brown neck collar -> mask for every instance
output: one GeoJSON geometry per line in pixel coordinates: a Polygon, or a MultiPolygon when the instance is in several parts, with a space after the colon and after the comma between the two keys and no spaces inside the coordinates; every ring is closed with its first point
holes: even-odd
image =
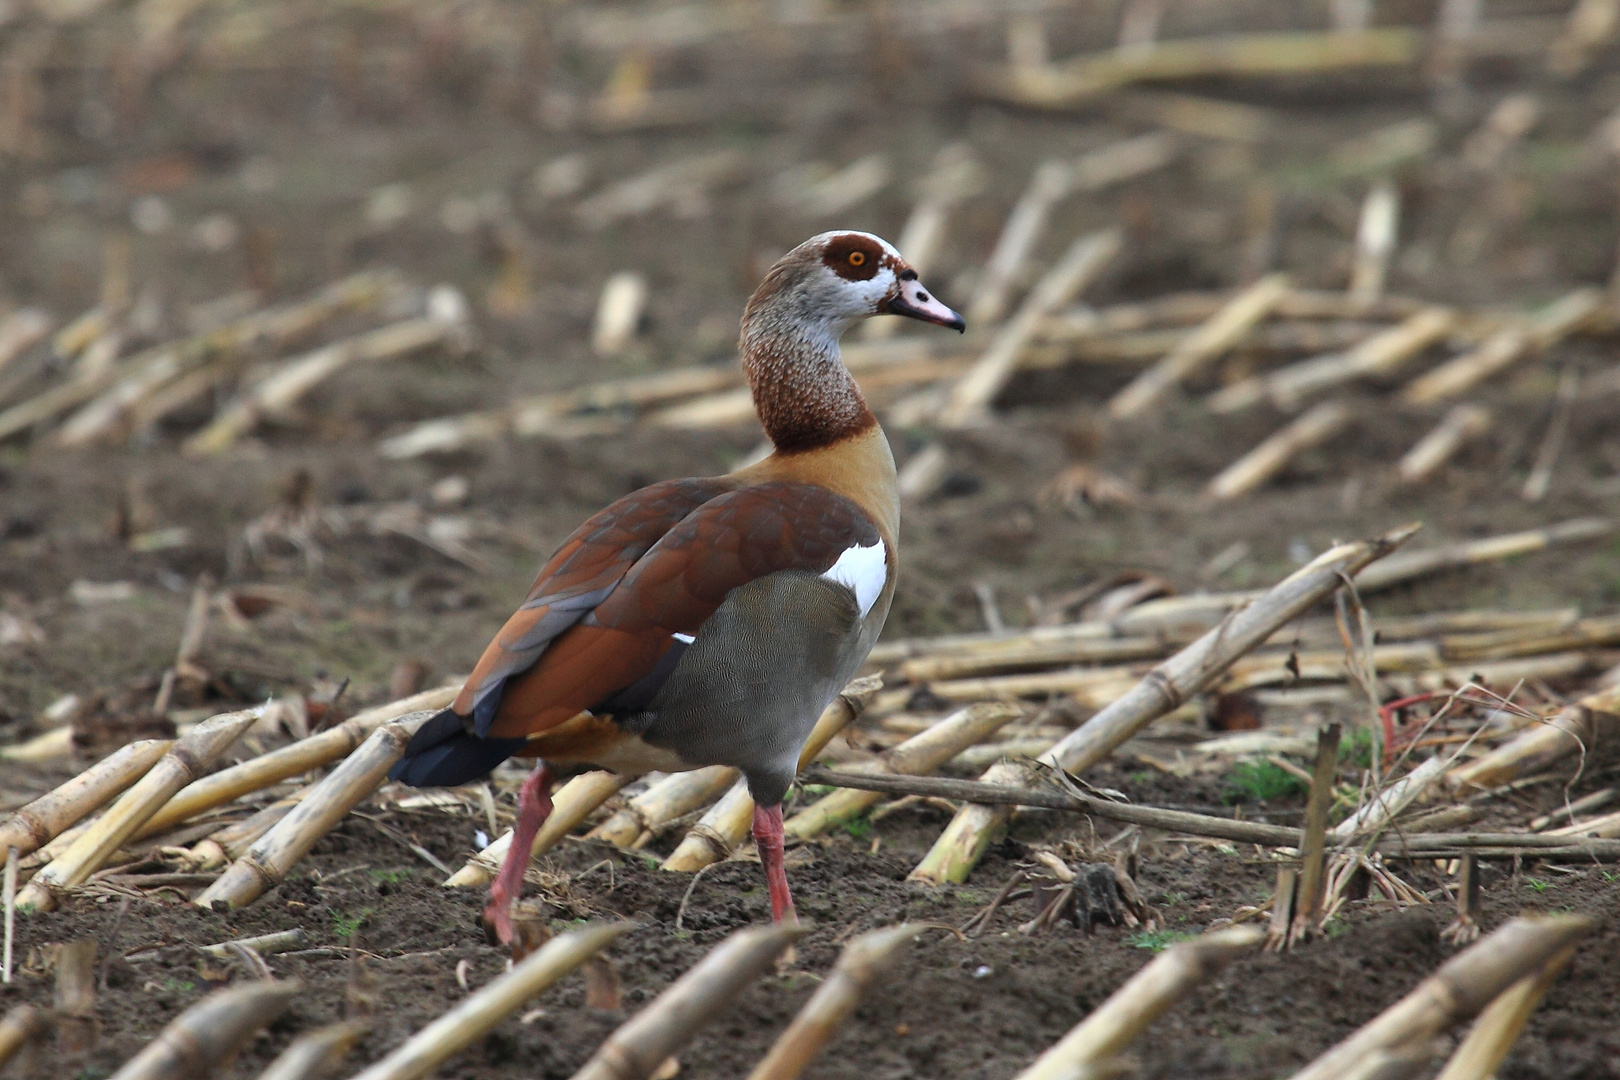
{"type": "Polygon", "coordinates": [[[800,453],[836,443],[872,428],[877,422],[841,358],[837,339],[843,328],[796,309],[789,291],[769,291],[769,278],[751,300],[742,320],[741,349],[743,363],[760,421],[779,454],[800,453]]]}

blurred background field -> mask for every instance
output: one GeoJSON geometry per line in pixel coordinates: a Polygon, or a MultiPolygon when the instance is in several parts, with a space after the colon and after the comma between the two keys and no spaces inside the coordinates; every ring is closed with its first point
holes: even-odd
{"type": "MultiPolygon", "coordinates": [[[[889,433],[906,482],[901,580],[886,640],[1108,619],[1161,596],[1265,588],[1332,545],[1421,520],[1416,549],[1529,532],[1516,554],[1415,576],[1367,600],[1376,618],[1465,610],[1549,611],[1583,627],[1577,658],[1528,687],[1543,710],[1605,686],[1620,655],[1620,481],[1620,6],[1611,0],[1111,0],[1105,3],[843,0],[622,3],[387,0],[0,0],[0,741],[17,745],[71,731],[36,762],[5,766],[7,807],[20,804],[116,745],[271,697],[291,704],[275,740],[466,671],[546,554],[595,508],[656,478],[723,472],[756,452],[760,436],[734,369],[737,317],[766,266],[801,239],[829,228],[869,229],[899,244],[942,298],[969,314],[966,338],[875,324],[845,345],[889,433]],[[1040,287],[1086,237],[1092,262],[1047,304],[1040,287]],[[993,346],[1007,359],[976,399],[962,387],[993,346]]],[[[1060,982],[1102,945],[1077,935],[1058,952],[1027,949],[989,1048],[941,1009],[865,1020],[859,1044],[892,1075],[1006,1076],[1086,1010],[1060,982]],[[883,1035],[900,1022],[914,1032],[909,1050],[883,1035]]],[[[1187,1026],[1180,1047],[1147,1050],[1144,1075],[1269,1075],[1313,1056],[1390,996],[1346,1000],[1291,1035],[1287,976],[1255,975],[1260,1027],[1232,1000],[1216,1006],[1229,1037],[1187,1026]]],[[[883,858],[849,837],[812,890],[857,892],[869,872],[888,912],[926,903],[899,881],[945,819],[889,818],[883,858]]],[[[1516,1076],[1611,1076],[1615,1047],[1570,990],[1528,1036],[1516,1076]]],[[[605,1033],[524,1028],[460,1075],[503,1076],[504,1060],[565,1077],[605,1033]]],[[[1266,872],[1178,867],[1161,893],[1213,890],[1203,922],[1270,889],[1266,872]]],[[[1405,912],[1361,936],[1370,957],[1415,949],[1408,983],[1439,961],[1405,912]]],[[[1109,764],[1105,781],[1177,802],[1221,801],[1218,779],[1138,780],[1109,764]]],[[[472,848],[482,811],[420,825],[417,840],[454,865],[472,848]]],[[[196,995],[169,989],[161,1007],[106,1020],[112,1060],[196,995]]],[[[764,1034],[702,1043],[690,1075],[730,1075],[760,1055],[764,1034]]],[[[404,852],[367,829],[316,853],[329,868],[404,852]]],[[[417,862],[412,918],[472,920],[417,862]]],[[[1099,996],[1142,958],[1117,941],[1086,984],[1099,996]]],[[[434,941],[496,971],[494,952],[442,928],[434,941]]],[[[404,1015],[361,1045],[374,1058],[412,1027],[404,1015]]],[[[946,705],[890,669],[913,713],[946,705]]],[[[1042,722],[1073,725],[1089,711],[1057,694],[1042,722]]],[[[682,898],[642,868],[649,911],[682,898]]],[[[750,1006],[772,1016],[804,997],[789,986],[750,1006]]],[[[320,900],[344,918],[381,900],[332,894],[320,900]]],[[[954,1003],[949,963],[916,976],[954,1003]]],[[[854,894],[828,900],[827,920],[862,918],[854,894]]],[[[1581,901],[1614,907],[1614,889],[1591,879],[1581,901]]],[[[736,908],[704,927],[714,933],[758,914],[736,908]]],[[[805,955],[827,960],[838,925],[805,955]]],[[[343,970],[320,993],[341,998],[343,970]]]]}

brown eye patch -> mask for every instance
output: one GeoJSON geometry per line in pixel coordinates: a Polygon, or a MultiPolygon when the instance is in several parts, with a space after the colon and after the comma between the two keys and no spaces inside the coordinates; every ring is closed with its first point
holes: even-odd
{"type": "Polygon", "coordinates": [[[836,274],[848,280],[861,281],[872,279],[878,270],[883,252],[880,246],[872,239],[858,234],[843,234],[833,238],[827,243],[823,256],[823,263],[836,274]]]}

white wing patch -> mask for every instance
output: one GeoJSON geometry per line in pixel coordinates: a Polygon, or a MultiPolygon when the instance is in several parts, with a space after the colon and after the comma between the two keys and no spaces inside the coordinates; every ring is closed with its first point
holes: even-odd
{"type": "Polygon", "coordinates": [[[868,614],[883,589],[887,576],[885,545],[879,540],[869,547],[853,546],[845,550],[831,567],[821,575],[825,579],[845,585],[853,591],[862,617],[868,614]]]}
{"type": "Polygon", "coordinates": [[[695,636],[678,632],[673,632],[671,636],[676,640],[682,643],[689,645],[693,643],[695,639],[695,636]]]}

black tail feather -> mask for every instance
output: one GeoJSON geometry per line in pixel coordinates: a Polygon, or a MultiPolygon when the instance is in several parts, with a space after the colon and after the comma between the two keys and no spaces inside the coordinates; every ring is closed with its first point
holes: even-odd
{"type": "Polygon", "coordinates": [[[426,722],[410,740],[402,758],[390,769],[389,778],[417,787],[456,786],[472,782],[487,776],[495,767],[522,748],[527,740],[504,738],[480,738],[466,731],[464,718],[447,708],[426,722]]]}

